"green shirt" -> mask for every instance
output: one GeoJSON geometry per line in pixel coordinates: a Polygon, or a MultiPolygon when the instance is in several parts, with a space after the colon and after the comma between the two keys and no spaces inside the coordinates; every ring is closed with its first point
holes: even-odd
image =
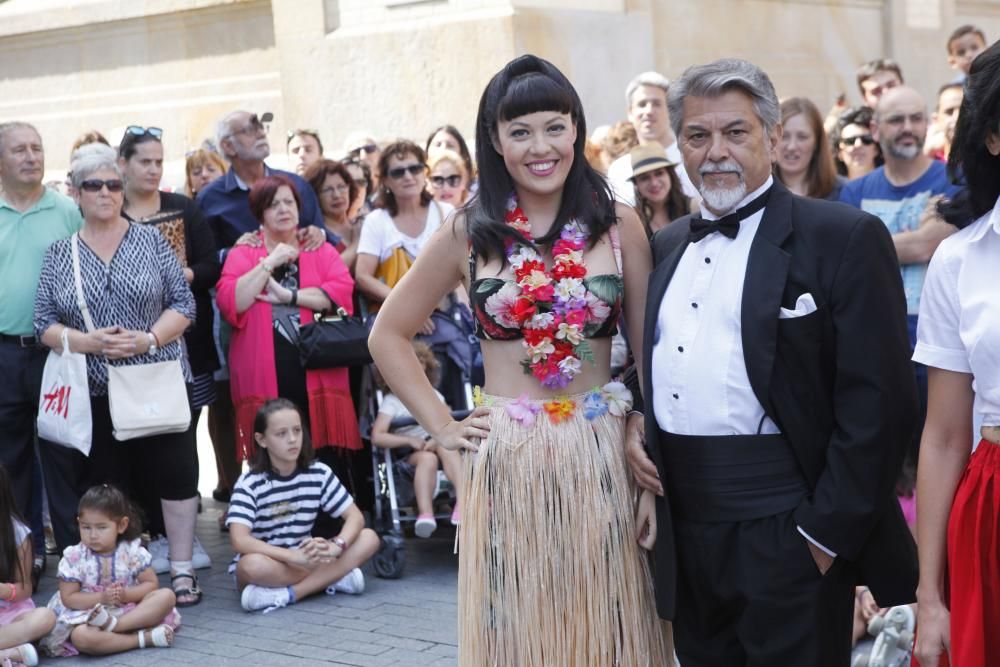
{"type": "Polygon", "coordinates": [[[49,245],[74,233],[82,227],[83,221],[78,208],[70,199],[46,187],[41,199],[23,214],[0,197],[0,334],[28,336],[34,334],[33,323],[34,300],[44,255],[49,245]]]}

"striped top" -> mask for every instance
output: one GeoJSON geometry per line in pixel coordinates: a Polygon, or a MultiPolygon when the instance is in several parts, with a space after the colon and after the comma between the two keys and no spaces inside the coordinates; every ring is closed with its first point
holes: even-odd
{"type": "Polygon", "coordinates": [[[226,522],[227,526],[237,523],[250,527],[252,537],[282,548],[297,548],[310,534],[320,509],[333,517],[340,517],[353,503],[353,499],[329,467],[315,460],[305,469],[284,477],[272,472],[246,472],[238,479],[231,496],[226,522]]]}

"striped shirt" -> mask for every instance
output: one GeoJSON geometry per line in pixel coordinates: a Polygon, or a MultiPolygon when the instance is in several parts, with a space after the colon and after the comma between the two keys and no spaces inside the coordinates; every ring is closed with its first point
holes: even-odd
{"type": "Polygon", "coordinates": [[[333,517],[339,517],[353,505],[353,499],[329,467],[321,462],[313,461],[306,470],[299,470],[286,478],[271,472],[246,472],[239,478],[232,493],[226,522],[227,526],[237,523],[248,526],[253,537],[278,547],[297,548],[310,534],[320,509],[333,517]]]}

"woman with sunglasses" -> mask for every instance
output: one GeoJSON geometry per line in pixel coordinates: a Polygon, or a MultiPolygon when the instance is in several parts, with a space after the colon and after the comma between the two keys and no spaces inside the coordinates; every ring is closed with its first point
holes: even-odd
{"type": "Polygon", "coordinates": [[[470,183],[469,172],[463,159],[459,154],[451,150],[441,148],[430,151],[429,156],[429,170],[430,174],[428,187],[435,201],[456,207],[461,207],[468,200],[470,183]]]}
{"type": "Polygon", "coordinates": [[[781,104],[782,134],[773,168],[775,178],[795,194],[802,196],[837,201],[842,186],[845,180],[837,175],[819,110],[811,101],[803,97],[785,99],[781,104]]]}
{"type": "MultiPolygon", "coordinates": [[[[353,313],[352,295],[355,282],[334,246],[327,243],[308,251],[298,239],[300,197],[292,181],[286,175],[274,174],[257,180],[249,193],[249,208],[260,224],[260,245],[236,245],[228,252],[217,287],[217,300],[220,313],[233,328],[229,357],[230,383],[236,423],[238,459],[242,461],[252,457],[255,414],[267,400],[280,397],[293,401],[300,409],[317,455],[324,463],[335,464],[332,450],[355,452],[361,449],[357,418],[348,383],[348,368],[306,370],[301,364],[297,347],[300,327],[311,322],[315,313],[334,311],[338,306],[353,313]]],[[[354,491],[350,477],[337,463],[333,466],[340,479],[354,491]]]]}
{"type": "MultiPolygon", "coordinates": [[[[92,443],[89,456],[56,443],[40,442],[46,453],[46,480],[53,523],[75,527],[78,499],[91,486],[110,482],[139,499],[145,482],[158,494],[170,550],[170,568],[179,606],[198,603],[201,596],[192,567],[194,529],[197,511],[198,462],[194,430],[131,439],[125,444],[114,439],[108,396],[108,367],[158,363],[180,359],[184,379],[189,385],[194,377],[181,338],[196,316],[196,304],[177,256],[164,236],[152,226],[132,223],[121,215],[125,191],[116,151],[99,143],[79,148],[71,164],[75,197],[85,221],[79,235],[52,244],[46,252],[35,302],[34,328],[45,346],[61,352],[64,333],[72,351],[86,354],[92,421],[92,443]],[[94,330],[89,331],[77,300],[72,247],[76,238],[84,299],[93,320],[94,330]]],[[[151,396],[159,388],[149,387],[151,396]]]]}
{"type": "Polygon", "coordinates": [[[863,106],[850,109],[841,114],[831,135],[831,144],[833,148],[837,173],[850,181],[864,176],[883,164],[881,150],[871,133],[872,111],[869,107],[863,106]]]}
{"type": "MultiPolygon", "coordinates": [[[[130,222],[155,228],[163,235],[177,257],[196,302],[195,324],[184,333],[185,345],[193,374],[192,393],[192,432],[196,432],[202,409],[216,401],[214,373],[221,367],[213,338],[214,314],[210,290],[218,280],[220,268],[213,235],[195,202],[184,195],[162,191],[159,187],[163,172],[162,129],[132,125],[127,128],[120,144],[118,164],[123,174],[126,189],[122,215],[130,222]]],[[[163,523],[158,500],[150,485],[140,485],[146,494],[132,497],[142,507],[146,515],[146,526],[152,536],[163,536],[163,523]]],[[[220,445],[213,439],[217,458],[225,460],[226,464],[217,466],[220,471],[219,488],[229,490],[235,482],[238,472],[233,451],[219,451],[220,445]]],[[[169,547],[166,540],[161,538],[150,544],[155,569],[164,570],[169,547]]],[[[197,569],[209,567],[212,561],[196,539],[194,563],[197,569]]],[[[182,605],[191,601],[182,599],[182,605]]]]}

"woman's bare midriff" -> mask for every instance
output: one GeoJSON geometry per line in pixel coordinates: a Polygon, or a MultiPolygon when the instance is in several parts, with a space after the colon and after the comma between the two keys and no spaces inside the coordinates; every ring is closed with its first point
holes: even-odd
{"type": "Polygon", "coordinates": [[[611,337],[588,340],[593,351],[594,361],[582,361],[582,370],[566,388],[550,390],[542,386],[533,375],[524,373],[521,361],[528,359],[521,339],[510,341],[481,340],[486,381],[482,391],[488,394],[515,398],[525,393],[528,397],[541,399],[580,393],[602,386],[610,380],[610,367],[611,337]]]}
{"type": "Polygon", "coordinates": [[[982,438],[994,444],[1000,445],[1000,426],[988,426],[984,425],[981,429],[981,434],[982,438]]]}

